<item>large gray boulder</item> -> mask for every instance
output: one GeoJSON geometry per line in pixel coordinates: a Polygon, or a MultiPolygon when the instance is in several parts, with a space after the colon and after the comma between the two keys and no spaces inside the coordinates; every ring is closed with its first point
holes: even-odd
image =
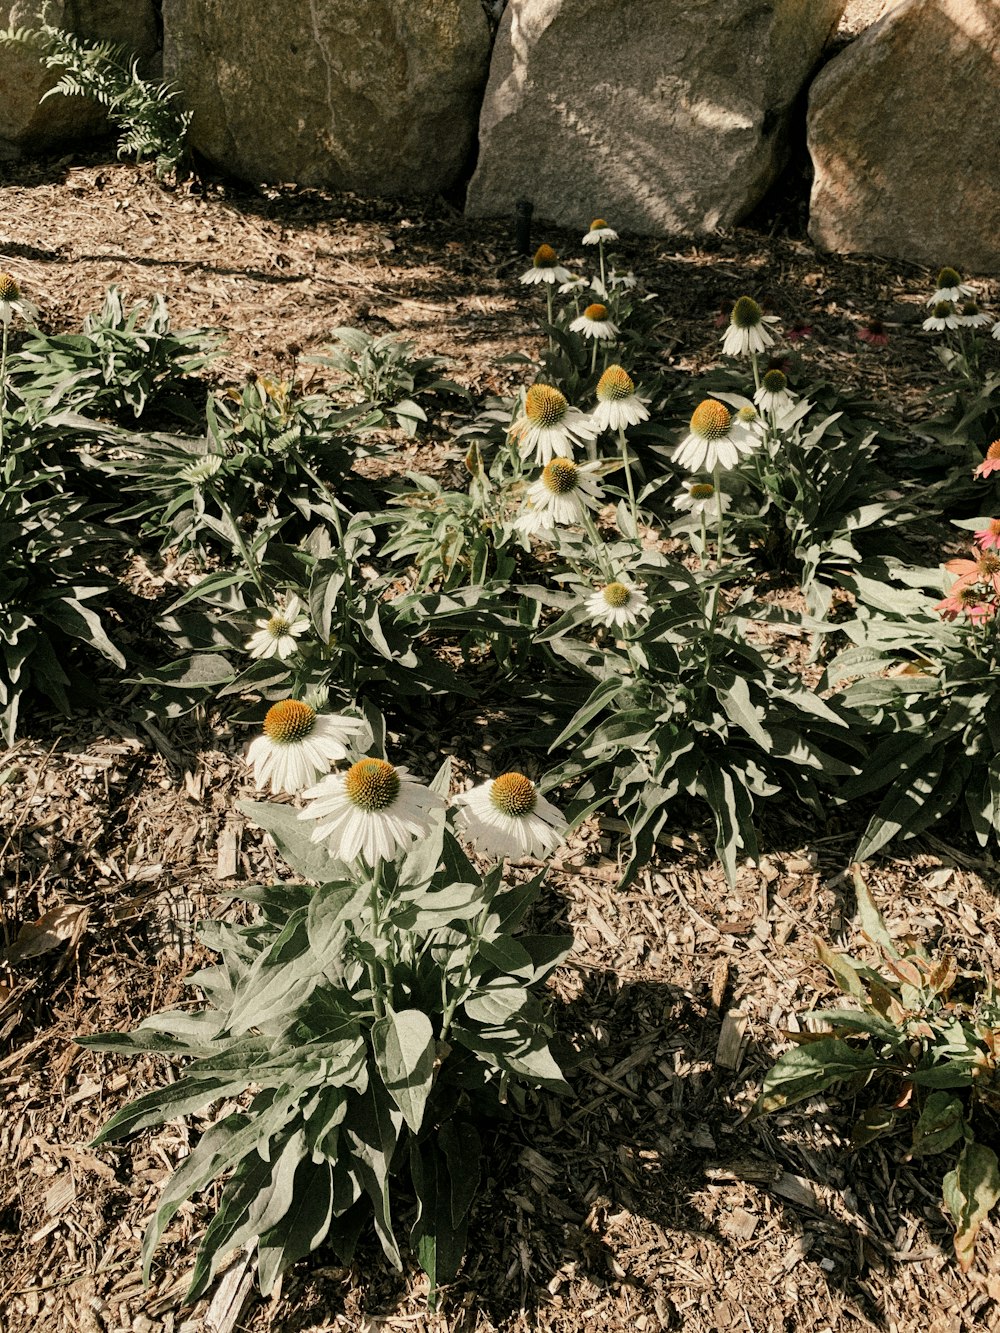
{"type": "Polygon", "coordinates": [[[935,267],[945,264],[977,272],[1000,272],[1000,4],[995,0],[904,0],[825,67],[809,92],[808,143],[815,170],[810,207],[809,235],[822,248],[903,258],[935,267]]]}
{"type": "Polygon", "coordinates": [[[491,38],[489,22],[480,0],[163,0],[165,76],[178,84],[184,105],[193,112],[191,143],[214,163],[249,181],[288,182],[375,194],[432,193],[455,182],[473,145],[478,108],[487,73],[491,38]]]}
{"type": "Polygon", "coordinates": [[[705,232],[736,221],[759,201],[784,164],[789,113],[845,8],[844,0],[570,0],[510,0],[500,27],[480,122],[480,157],[468,194],[467,211],[474,216],[509,214],[518,198],[532,200],[537,214],[555,223],[584,227],[598,214],[614,226],[652,234],[686,231],[705,232]]]}
{"type": "MultiPolygon", "coordinates": [[[[0,45],[0,157],[9,158],[44,150],[70,140],[99,132],[107,126],[103,112],[95,102],[77,97],[54,96],[40,103],[43,94],[57,82],[58,74],[45,68],[37,54],[20,45],[0,45]]],[[[0,27],[37,28],[43,9],[50,23],[89,40],[121,43],[147,63],[155,56],[159,46],[158,27],[153,0],[29,0],[0,0],[0,27]]]]}

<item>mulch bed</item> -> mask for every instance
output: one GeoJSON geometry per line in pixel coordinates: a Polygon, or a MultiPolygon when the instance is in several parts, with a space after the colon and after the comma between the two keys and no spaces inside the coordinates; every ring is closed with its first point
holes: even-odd
{"type": "MultiPolygon", "coordinates": [[[[81,1051],[73,1035],[131,1027],[152,1009],[185,1000],[184,978],[200,961],[192,922],[224,911],[228,889],[284,874],[267,841],[234,807],[254,792],[240,754],[247,732],[221,717],[153,727],[122,693],[105,710],[68,719],[29,712],[18,745],[0,760],[0,905],[5,944],[44,913],[61,943],[45,954],[15,953],[0,972],[0,1326],[4,1333],[170,1333],[356,1330],[675,1330],[892,1330],[934,1333],[1000,1327],[999,1225],[985,1224],[973,1272],[960,1275],[939,1201],[940,1159],[912,1165],[899,1138],[856,1152],[848,1145],[852,1106],[835,1100],[752,1123],[744,1118],[794,1016],[833,997],[811,937],[861,946],[846,863],[859,829],[803,825],[787,812],[767,811],[760,859],[730,889],[711,853],[705,824],[673,828],[633,887],[619,892],[620,836],[613,820],[587,822],[553,865],[543,925],[573,932],[575,950],[552,984],[558,1024],[573,1065],[574,1102],[542,1097],[536,1120],[499,1128],[473,1215],[467,1261],[438,1315],[427,1314],[423,1276],[391,1273],[373,1239],[346,1269],[323,1249],[287,1273],[279,1298],[262,1303],[239,1256],[205,1301],[181,1303],[206,1203],[180,1210],[144,1291],[137,1253],[163,1183],[203,1122],[175,1123],[110,1150],[86,1144],[122,1102],[171,1076],[163,1061],[122,1061],[81,1051]]],[[[509,390],[522,372],[499,358],[538,351],[536,298],[516,280],[525,266],[506,223],[471,225],[444,202],[386,203],[298,190],[162,189],[143,171],[94,156],[4,169],[0,181],[0,260],[42,309],[45,328],[72,330],[115,283],[130,301],[164,291],[175,327],[222,326],[228,347],[214,379],[310,374],[300,358],[324,347],[339,324],[400,334],[452,362],[449,372],[479,396],[509,390]]],[[[801,231],[801,201],[762,210],[752,226],[700,241],[623,239],[622,250],[653,292],[666,369],[698,371],[717,359],[716,311],[745,290],[812,335],[798,346],[804,371],[864,390],[903,430],[925,410],[937,363],[918,322],[934,276],[903,263],[817,254],[801,231]],[[870,317],[885,320],[891,341],[877,349],[856,336],[870,317]]],[[[1000,973],[995,862],[968,845],[924,837],[875,861],[865,875],[891,926],[1000,973]]],[[[476,714],[436,733],[406,733],[407,760],[424,776],[451,752],[465,773],[489,772],[489,750],[505,743],[501,723],[476,714]]],[[[446,444],[403,446],[400,467],[421,467],[446,444]]],[[[565,257],[580,256],[579,236],[535,229],[565,257]]]]}

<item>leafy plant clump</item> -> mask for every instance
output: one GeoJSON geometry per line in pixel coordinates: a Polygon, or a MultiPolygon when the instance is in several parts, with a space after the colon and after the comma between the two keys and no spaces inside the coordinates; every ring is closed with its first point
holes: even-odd
{"type": "MultiPolygon", "coordinates": [[[[156,1013],[131,1033],[82,1038],[83,1044],[102,1051],[159,1053],[189,1061],[178,1080],[141,1097],[113,1116],[96,1140],[106,1143],[231,1097],[243,1105],[213,1122],[167,1185],[143,1245],[147,1281],[154,1250],[183,1201],[225,1174],[219,1205],[199,1248],[188,1297],[203,1293],[232,1248],[255,1244],[260,1288],[269,1293],[281,1272],[325,1241],[348,1263],[362,1228],[372,1223],[388,1259],[402,1269],[398,1213],[417,1199],[408,1241],[435,1292],[459,1270],[478,1182],[483,1134],[495,1120],[526,1110],[536,1088],[570,1091],[549,1046],[552,1031],[538,990],[569,949],[569,939],[516,933],[541,888],[544,871],[525,882],[505,884],[501,865],[482,875],[468,860],[440,812],[427,838],[371,871],[360,858],[348,865],[314,842],[288,807],[248,803],[242,808],[271,833],[289,864],[312,883],[284,883],[248,890],[239,896],[258,910],[250,925],[210,922],[201,933],[222,961],[190,978],[207,999],[204,1009],[156,1013]]],[[[448,789],[448,764],[432,786],[443,797],[448,789]]]]}
{"type": "Polygon", "coordinates": [[[57,95],[90,97],[106,108],[110,122],[119,132],[118,157],[133,155],[138,161],[153,157],[157,177],[162,178],[181,169],[187,155],[186,137],[192,114],[177,109],[177,92],[167,85],[141,77],[138,58],[125,47],[109,42],[90,42],[43,20],[38,27],[11,27],[0,33],[0,42],[21,44],[37,51],[47,68],[62,71],[58,83],[44,94],[42,100],[57,95]]]}
{"type": "Polygon", "coordinates": [[[942,1197],[955,1229],[955,1253],[964,1272],[973,1264],[977,1230],[1000,1198],[1000,1168],[996,1152],[983,1141],[984,1132],[995,1134],[1000,1106],[1000,996],[991,977],[960,969],[952,957],[931,958],[920,945],[901,952],[891,938],[857,866],[854,877],[862,928],[880,956],[877,968],[830,949],[817,939],[817,953],[843,993],[855,1002],[855,1008],[814,1011],[804,1017],[823,1020],[826,1031],[790,1034],[797,1044],[782,1056],[766,1076],[755,1114],[778,1111],[839,1085],[869,1103],[853,1128],[853,1142],[860,1147],[886,1135],[909,1131],[908,1159],[958,1152],[956,1164],[943,1178],[942,1197]]]}

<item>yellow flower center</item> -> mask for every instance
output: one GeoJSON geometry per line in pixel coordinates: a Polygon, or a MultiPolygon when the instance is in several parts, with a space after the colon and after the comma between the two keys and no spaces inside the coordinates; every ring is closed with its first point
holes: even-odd
{"type": "Polygon", "coordinates": [[[692,500],[704,500],[711,499],[715,493],[715,487],[710,483],[695,483],[689,486],[689,495],[692,500]]]}
{"type": "Polygon", "coordinates": [[[534,384],[527,391],[525,403],[525,413],[533,424],[544,427],[552,427],[561,421],[568,407],[568,402],[562,393],[554,386],[543,384],[534,384]]]}
{"type": "Polygon", "coordinates": [[[556,252],[549,244],[542,244],[537,250],[534,256],[533,263],[534,267],[543,268],[556,266],[558,261],[556,252]]]}
{"type": "Polygon", "coordinates": [[[631,396],[635,390],[635,383],[624,368],[618,365],[612,365],[605,370],[600,379],[597,386],[597,396],[600,401],[621,401],[631,396]]]}
{"type": "Polygon", "coordinates": [[[384,810],[393,804],[399,794],[400,780],[395,768],[383,759],[367,758],[353,764],[345,776],[345,792],[355,806],[370,813],[384,810]]]}
{"type": "Polygon", "coordinates": [[[570,460],[560,457],[556,457],[549,462],[543,470],[541,480],[546,489],[555,495],[566,494],[574,490],[577,485],[577,465],[570,460]]]}
{"type": "Polygon", "coordinates": [[[766,372],[763,378],[762,383],[764,388],[768,393],[775,394],[779,393],[785,390],[787,386],[787,379],[783,372],[777,369],[773,369],[766,372]]]}
{"type": "Polygon", "coordinates": [[[756,410],[752,405],[748,404],[738,410],[737,416],[740,421],[748,424],[758,420],[758,415],[756,410]]]}
{"type": "Polygon", "coordinates": [[[977,562],[978,572],[981,579],[991,581],[1000,571],[1000,556],[990,550],[981,554],[977,562]]]}
{"type": "Polygon", "coordinates": [[[730,428],[731,420],[730,413],[724,405],[716,400],[706,399],[699,404],[692,415],[690,423],[691,431],[702,439],[711,440],[716,439],[726,434],[730,428]]]}
{"type": "Polygon", "coordinates": [[[300,741],[308,735],[314,726],[316,713],[310,706],[300,701],[287,699],[274,704],[267,712],[263,726],[264,733],[274,744],[292,744],[300,741]]]}
{"type": "Polygon", "coordinates": [[[987,526],[986,530],[993,538],[1000,537],[1000,519],[992,519],[987,526]]]}
{"type": "Polygon", "coordinates": [[[608,606],[616,609],[626,606],[631,599],[631,591],[627,586],[615,580],[603,589],[603,597],[608,606]]]}
{"type": "Polygon", "coordinates": [[[1000,438],[990,444],[987,451],[986,458],[989,460],[1000,460],[1000,438]]]}
{"type": "Polygon", "coordinates": [[[15,279],[9,273],[3,272],[0,275],[0,300],[7,301],[12,301],[18,299],[19,295],[19,288],[15,279]]]}
{"type": "Polygon", "coordinates": [[[589,228],[590,232],[607,228],[608,224],[603,218],[597,218],[592,221],[589,228]]]}
{"type": "Polygon", "coordinates": [[[956,593],[956,599],[962,608],[970,608],[979,604],[982,596],[981,592],[971,585],[965,585],[956,593]]]}
{"type": "Polygon", "coordinates": [[[961,282],[960,274],[953,268],[949,267],[945,267],[938,273],[937,285],[939,289],[946,289],[959,286],[961,282]]]}
{"type": "Polygon", "coordinates": [[[267,632],[274,638],[279,638],[288,633],[291,623],[279,615],[274,615],[268,621],[266,627],[267,632]]]}
{"type": "Polygon", "coordinates": [[[490,790],[490,800],[497,809],[508,816],[522,817],[530,814],[536,804],[537,798],[534,785],[526,776],[517,772],[508,772],[495,779],[490,790]]]}
{"type": "Polygon", "coordinates": [[[735,303],[731,316],[731,323],[742,330],[754,327],[762,321],[762,310],[758,303],[751,298],[743,295],[735,303]]]}
{"type": "Polygon", "coordinates": [[[607,317],[608,312],[606,306],[600,303],[595,303],[588,306],[584,312],[584,316],[589,320],[597,322],[604,321],[607,317]]]}
{"type": "Polygon", "coordinates": [[[953,305],[951,301],[947,300],[943,300],[936,303],[933,309],[933,317],[939,319],[945,319],[951,315],[953,311],[953,305]]]}

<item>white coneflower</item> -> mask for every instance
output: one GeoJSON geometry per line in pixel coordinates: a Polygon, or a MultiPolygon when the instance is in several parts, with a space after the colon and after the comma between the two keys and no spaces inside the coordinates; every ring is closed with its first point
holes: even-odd
{"type": "Polygon", "coordinates": [[[583,444],[594,437],[596,432],[589,416],[570,406],[562,393],[555,386],[539,383],[531,386],[527,392],[522,413],[514,422],[508,433],[517,440],[524,458],[536,458],[539,463],[546,464],[555,456],[571,457],[575,446],[583,444]]]}
{"type": "Polygon", "coordinates": [[[0,323],[6,328],[16,314],[28,324],[38,319],[39,312],[36,306],[22,297],[18,283],[10,273],[0,272],[0,323]]]}
{"type": "Polygon", "coordinates": [[[695,517],[700,517],[703,513],[709,518],[717,518],[720,512],[726,512],[731,504],[731,498],[723,492],[717,492],[712,482],[692,480],[685,483],[684,488],[673,501],[673,507],[683,513],[690,513],[695,517]]]}
{"type": "Polygon", "coordinates": [[[626,291],[634,289],[638,284],[638,280],[632,271],[620,274],[612,268],[608,280],[608,285],[613,289],[619,288],[626,291]]]}
{"type": "Polygon", "coordinates": [[[923,321],[922,328],[926,331],[940,331],[954,329],[959,327],[959,322],[953,302],[949,299],[942,299],[935,303],[931,315],[923,321]]]}
{"type": "Polygon", "coordinates": [[[209,454],[191,462],[179,469],[178,476],[193,485],[202,486],[218,474],[224,461],[222,456],[217,454],[209,454]]]}
{"type": "MultiPolygon", "coordinates": [[[[718,466],[727,469],[736,465],[742,457],[750,453],[759,440],[745,423],[740,413],[735,419],[723,404],[713,399],[705,399],[697,406],[691,418],[689,433],[676,448],[672,456],[673,461],[686,470],[693,473],[712,471],[718,466]]],[[[755,415],[752,406],[749,411],[755,415]]]]}
{"type": "Polygon", "coordinates": [[[561,283],[558,289],[559,295],[578,294],[583,289],[590,288],[592,282],[582,275],[571,275],[569,278],[561,283]]]}
{"type": "Polygon", "coordinates": [[[559,810],[539,794],[534,783],[520,772],[509,772],[453,798],[457,813],[456,822],[461,833],[484,855],[499,858],[521,859],[527,857],[540,858],[555,850],[565,839],[568,824],[559,810]]]}
{"type": "Polygon", "coordinates": [[[643,401],[636,392],[634,381],[624,368],[617,364],[608,367],[601,376],[596,389],[597,406],[590,417],[598,433],[608,429],[617,431],[648,419],[649,413],[643,401]]]}
{"type": "Polygon", "coordinates": [[[622,577],[599,589],[587,598],[585,605],[591,619],[609,627],[623,627],[634,624],[649,615],[648,601],[643,586],[629,582],[622,577]]]}
{"type": "Polygon", "coordinates": [[[444,799],[409,776],[406,767],[396,767],[379,758],[365,758],[353,764],[346,773],[330,775],[303,793],[310,805],[297,816],[302,820],[316,822],[310,838],[315,842],[328,841],[335,856],[350,862],[361,854],[372,869],[378,860],[391,860],[396,852],[428,834],[431,813],[445,805],[444,799]]]}
{"type": "Polygon", "coordinates": [[[990,319],[981,309],[975,301],[964,301],[960,307],[957,314],[958,323],[960,327],[982,327],[990,323],[990,319]]]}
{"type": "Polygon", "coordinates": [[[953,267],[945,267],[938,273],[937,288],[925,303],[929,306],[936,306],[939,302],[948,301],[955,303],[974,296],[974,289],[962,282],[960,274],[953,267]]]}
{"type": "Polygon", "coordinates": [[[245,757],[253,769],[256,785],[276,793],[300,791],[329,769],[330,763],[346,758],[348,750],[345,744],[362,733],[369,735],[367,724],[360,720],[333,714],[317,714],[313,708],[301,701],[287,699],[273,705],[265,716],[262,734],[251,741],[245,757]]]}
{"type": "Polygon", "coordinates": [[[551,246],[543,243],[535,253],[531,269],[521,275],[520,281],[525,284],[560,284],[571,280],[572,276],[569,270],[559,265],[557,254],[551,246]]]}
{"type": "Polygon", "coordinates": [[[580,333],[583,337],[604,341],[615,339],[619,331],[617,326],[608,316],[607,307],[599,302],[587,306],[583,313],[569,324],[570,331],[580,333]]]}
{"type": "Polygon", "coordinates": [[[604,219],[599,218],[592,221],[587,233],[583,237],[581,242],[585,245],[593,245],[618,239],[618,233],[608,225],[604,219]]]}
{"type": "Polygon", "coordinates": [[[527,509],[518,519],[516,525],[520,530],[538,535],[550,532],[557,525],[570,525],[580,522],[586,509],[597,510],[602,502],[602,494],[596,476],[599,464],[591,463],[579,465],[566,458],[556,457],[546,465],[541,475],[527,490],[527,509]]]}
{"type": "Polygon", "coordinates": [[[772,417],[780,417],[784,411],[793,405],[794,396],[788,388],[787,377],[780,369],[770,369],[763,375],[760,387],[754,394],[754,402],[772,417]]]}
{"type": "Polygon", "coordinates": [[[310,623],[298,595],[292,595],[287,600],[283,608],[275,609],[269,617],[256,620],[257,630],[247,641],[246,647],[252,658],[263,659],[276,657],[286,661],[297,649],[296,639],[309,630],[310,623]]]}
{"type": "Polygon", "coordinates": [[[759,304],[750,297],[742,296],[735,302],[730,318],[730,322],[722,341],[723,354],[734,356],[745,356],[763,351],[774,343],[774,336],[766,326],[770,323],[777,323],[777,316],[764,316],[759,304]]]}

